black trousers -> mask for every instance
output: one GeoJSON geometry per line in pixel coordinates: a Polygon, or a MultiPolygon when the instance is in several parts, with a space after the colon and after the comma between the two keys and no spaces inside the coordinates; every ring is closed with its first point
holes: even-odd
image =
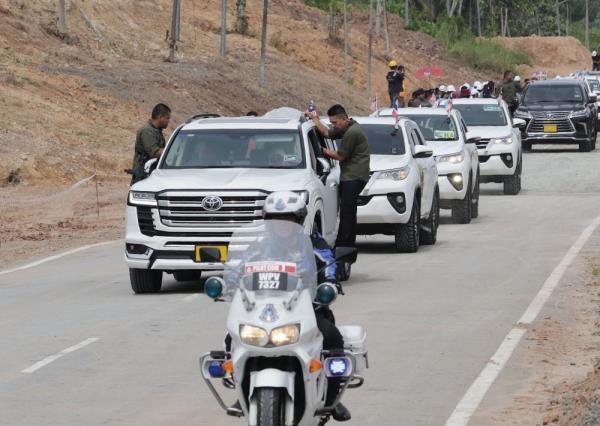
{"type": "Polygon", "coordinates": [[[351,181],[342,181],[339,188],[340,202],[340,222],[335,247],[355,247],[357,228],[357,207],[358,197],[367,183],[360,180],[353,180],[351,181]]]}
{"type": "MultiPolygon", "coordinates": [[[[320,306],[315,311],[317,325],[323,336],[323,350],[343,350],[344,346],[344,342],[343,337],[338,329],[335,325],[335,318],[332,311],[327,306],[320,306]]],[[[326,404],[331,405],[335,400],[339,392],[341,385],[341,378],[329,378],[326,399],[326,404]]]]}

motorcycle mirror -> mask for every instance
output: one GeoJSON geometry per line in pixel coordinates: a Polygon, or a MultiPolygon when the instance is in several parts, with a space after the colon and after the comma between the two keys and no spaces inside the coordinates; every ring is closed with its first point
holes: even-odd
{"type": "Polygon", "coordinates": [[[344,262],[352,264],[356,262],[357,258],[358,250],[354,247],[337,247],[335,250],[335,260],[339,262],[344,262]]]}
{"type": "Polygon", "coordinates": [[[224,285],[224,280],[219,277],[209,277],[204,284],[204,291],[207,296],[213,299],[216,299],[221,296],[223,291],[224,285]]]}
{"type": "Polygon", "coordinates": [[[317,288],[316,296],[315,301],[319,304],[324,305],[328,305],[332,303],[336,298],[338,293],[336,288],[334,284],[328,283],[321,283],[317,288]]]}

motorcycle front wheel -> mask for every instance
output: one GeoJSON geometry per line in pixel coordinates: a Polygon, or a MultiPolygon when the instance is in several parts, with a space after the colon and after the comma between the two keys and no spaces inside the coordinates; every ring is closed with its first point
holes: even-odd
{"type": "Polygon", "coordinates": [[[286,393],[285,389],[277,388],[258,388],[256,391],[258,426],[285,426],[285,397],[286,393]]]}

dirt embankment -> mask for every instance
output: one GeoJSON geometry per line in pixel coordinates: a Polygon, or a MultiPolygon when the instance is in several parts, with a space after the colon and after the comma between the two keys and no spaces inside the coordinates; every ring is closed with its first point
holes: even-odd
{"type": "Polygon", "coordinates": [[[527,37],[501,38],[501,37],[495,38],[496,41],[510,48],[517,48],[523,51],[528,55],[532,65],[528,66],[524,65],[519,67],[519,72],[526,78],[531,76],[533,72],[542,71],[548,72],[548,78],[553,78],[557,75],[564,76],[576,71],[591,69],[591,56],[587,49],[575,37],[545,37],[531,36],[527,37]]]}

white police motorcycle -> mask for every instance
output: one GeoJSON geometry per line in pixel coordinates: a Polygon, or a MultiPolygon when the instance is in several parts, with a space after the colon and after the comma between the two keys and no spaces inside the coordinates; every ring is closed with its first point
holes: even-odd
{"type": "MultiPolygon", "coordinates": [[[[230,415],[247,418],[248,426],[294,426],[325,425],[347,389],[360,387],[365,382],[361,374],[368,366],[365,330],[359,326],[344,326],[338,327],[344,338],[344,349],[336,352],[323,350],[323,338],[317,326],[313,303],[330,304],[337,295],[336,286],[330,283],[317,284],[317,270],[310,238],[301,226],[289,221],[271,220],[258,227],[243,227],[234,233],[230,247],[230,255],[223,278],[211,277],[205,281],[205,294],[216,300],[232,300],[226,327],[232,340],[230,352],[213,351],[200,357],[200,367],[204,380],[222,408],[230,415]],[[212,382],[220,379],[225,387],[236,391],[239,403],[232,407],[225,403],[212,382]],[[329,377],[342,378],[342,385],[339,394],[331,406],[325,404],[329,377]]],[[[335,255],[338,262],[354,262],[357,252],[346,249],[335,255]]]]}

